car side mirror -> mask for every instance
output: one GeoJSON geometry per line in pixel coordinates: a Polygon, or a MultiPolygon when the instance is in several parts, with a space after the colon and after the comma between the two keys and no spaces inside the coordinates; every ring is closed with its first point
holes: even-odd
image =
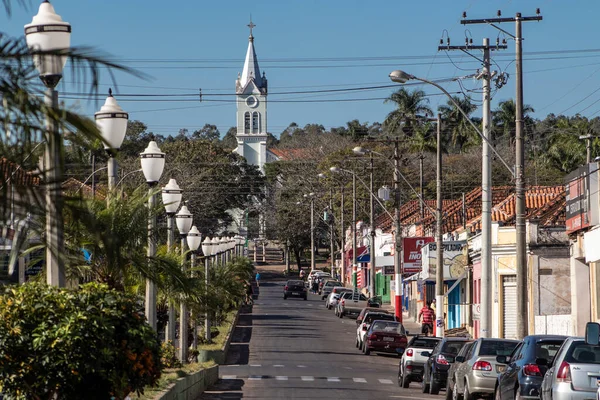
{"type": "Polygon", "coordinates": [[[507,364],[509,361],[509,357],[508,357],[504,355],[499,355],[501,356],[497,356],[496,359],[497,362],[503,364],[507,364]]]}
{"type": "Polygon", "coordinates": [[[449,356],[445,356],[446,360],[450,363],[454,363],[455,362],[460,363],[465,361],[465,357],[461,356],[455,356],[457,357],[449,356]]]}
{"type": "Polygon", "coordinates": [[[535,363],[540,366],[547,366],[549,365],[549,361],[547,359],[543,358],[536,358],[535,363]]]}
{"type": "Polygon", "coordinates": [[[368,329],[368,328],[365,324],[362,328],[363,331],[367,331],[368,329]]]}
{"type": "Polygon", "coordinates": [[[427,357],[427,358],[431,356],[431,353],[427,351],[423,351],[425,352],[421,352],[420,355],[423,357],[427,357]]]}
{"type": "Polygon", "coordinates": [[[594,345],[598,345],[600,341],[600,324],[593,322],[589,322],[586,324],[585,333],[585,343],[587,344],[594,345]]]}

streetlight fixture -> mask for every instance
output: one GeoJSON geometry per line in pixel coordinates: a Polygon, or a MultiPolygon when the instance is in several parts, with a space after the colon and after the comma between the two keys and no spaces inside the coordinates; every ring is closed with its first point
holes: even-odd
{"type": "MultiPolygon", "coordinates": [[[[208,299],[209,275],[209,260],[214,250],[214,246],[212,240],[207,236],[202,243],[202,251],[204,255],[205,277],[206,295],[206,299],[208,299]]],[[[211,342],[211,331],[210,316],[209,311],[207,306],[205,305],[206,308],[205,313],[205,338],[208,344],[211,342]]]]}
{"type": "MultiPolygon", "coordinates": [[[[174,244],[174,231],[173,222],[174,216],[180,204],[182,197],[182,190],[177,183],[175,179],[171,178],[166,186],[162,188],[162,201],[165,207],[167,218],[167,246],[168,252],[171,252],[174,244]]],[[[176,323],[176,313],[174,305],[169,303],[168,316],[168,324],[166,332],[166,341],[175,341],[176,331],[175,325],[176,323]]]]}
{"type": "MultiPolygon", "coordinates": [[[[154,188],[157,184],[163,172],[165,163],[165,153],[161,152],[155,141],[150,141],[148,147],[140,154],[142,170],[149,187],[149,194],[148,207],[149,211],[148,234],[148,245],[147,254],[149,264],[156,253],[156,245],[154,235],[156,228],[156,216],[153,211],[156,206],[156,202],[154,188]]],[[[149,325],[155,330],[157,329],[156,308],[156,297],[157,293],[155,284],[151,280],[147,279],[146,283],[145,312],[149,325]]]]}
{"type": "Polygon", "coordinates": [[[108,165],[108,182],[109,190],[114,188],[117,175],[117,170],[118,166],[115,157],[115,150],[120,149],[126,133],[128,120],[128,113],[124,112],[112,95],[112,89],[109,89],[109,95],[106,99],[105,103],[95,115],[96,124],[101,134],[104,141],[104,147],[109,156],[108,165]]]}
{"type": "Polygon", "coordinates": [[[217,255],[221,254],[220,253],[220,242],[219,238],[215,236],[212,240],[211,256],[213,256],[213,265],[216,265],[217,263],[217,255]]]}
{"type": "MultiPolygon", "coordinates": [[[[194,273],[195,264],[196,258],[196,253],[202,241],[201,234],[198,230],[196,226],[192,226],[187,235],[187,243],[191,253],[190,265],[193,275],[194,273]]],[[[197,319],[196,315],[193,315],[193,343],[192,348],[196,349],[198,344],[197,331],[197,319]]]]}
{"type": "MultiPolygon", "coordinates": [[[[176,215],[175,218],[177,227],[181,237],[182,270],[185,272],[185,251],[186,237],[190,230],[193,222],[193,217],[186,204],[184,204],[176,215]]],[[[187,307],[183,299],[181,299],[180,308],[180,319],[179,334],[180,338],[179,343],[179,356],[180,362],[185,363],[187,362],[188,352],[188,338],[187,334],[188,330],[188,316],[187,307]]]]}
{"type": "MultiPolygon", "coordinates": [[[[46,189],[45,193],[46,229],[46,275],[48,284],[60,287],[65,287],[64,258],[64,229],[62,189],[63,173],[62,155],[63,139],[59,131],[57,122],[48,110],[46,117],[47,138],[44,154],[44,174],[46,189]]],[[[38,14],[34,16],[31,23],[24,26],[26,42],[33,55],[33,62],[39,72],[39,76],[47,89],[45,93],[45,105],[50,110],[58,110],[58,92],[54,89],[61,79],[63,70],[67,60],[66,52],[70,47],[71,25],[63,21],[61,17],[55,13],[53,6],[46,0],[39,7],[38,14]]]]}

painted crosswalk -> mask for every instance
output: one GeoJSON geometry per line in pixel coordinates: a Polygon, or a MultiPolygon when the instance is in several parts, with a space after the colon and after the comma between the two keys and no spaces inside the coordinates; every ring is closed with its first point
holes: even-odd
{"type": "MultiPolygon", "coordinates": [[[[364,384],[369,383],[367,379],[362,377],[345,378],[337,377],[320,377],[304,375],[300,376],[283,376],[279,375],[275,376],[267,375],[249,375],[245,377],[236,375],[224,375],[220,378],[224,380],[246,379],[250,381],[273,380],[279,381],[298,380],[305,382],[324,381],[332,383],[349,382],[364,384]]],[[[370,383],[375,383],[376,380],[380,384],[393,384],[393,380],[381,378],[382,379],[372,379],[370,383]]]]}

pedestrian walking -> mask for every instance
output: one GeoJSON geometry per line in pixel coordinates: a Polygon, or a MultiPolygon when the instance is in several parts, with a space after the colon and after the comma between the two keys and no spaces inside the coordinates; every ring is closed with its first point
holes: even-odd
{"type": "Polygon", "coordinates": [[[418,315],[418,321],[420,324],[422,320],[422,333],[429,337],[430,331],[433,335],[433,322],[435,317],[434,315],[434,311],[431,307],[431,302],[426,302],[425,306],[421,309],[418,315]]]}
{"type": "Polygon", "coordinates": [[[257,272],[255,276],[255,280],[256,280],[257,287],[260,287],[260,277],[261,277],[259,272],[257,272]]]}

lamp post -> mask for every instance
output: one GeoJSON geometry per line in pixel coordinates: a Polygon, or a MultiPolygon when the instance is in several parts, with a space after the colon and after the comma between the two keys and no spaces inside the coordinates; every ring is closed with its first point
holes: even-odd
{"type": "Polygon", "coordinates": [[[115,151],[119,149],[124,139],[127,128],[128,115],[118,104],[116,100],[112,95],[112,89],[109,89],[109,95],[106,99],[105,103],[95,115],[96,124],[101,134],[104,141],[104,147],[109,156],[108,165],[108,185],[110,191],[115,187],[118,166],[115,157],[115,151]]]}
{"type": "MultiPolygon", "coordinates": [[[[202,244],[202,251],[204,255],[205,276],[206,298],[206,302],[208,299],[208,289],[210,280],[209,269],[209,260],[212,254],[213,248],[214,247],[211,238],[206,237],[202,244]]],[[[211,343],[211,331],[210,316],[208,307],[205,301],[205,338],[207,343],[211,343]]]]}
{"type": "MultiPolygon", "coordinates": [[[[182,270],[185,272],[185,251],[186,237],[190,230],[193,222],[193,217],[186,204],[184,204],[176,215],[176,224],[181,237],[182,270]]],[[[180,319],[179,334],[180,338],[179,345],[179,356],[180,362],[185,363],[187,362],[188,352],[188,314],[186,305],[182,297],[180,304],[180,319]]]]}
{"type": "MultiPolygon", "coordinates": [[[[483,244],[482,253],[482,260],[481,311],[481,331],[482,337],[489,337],[491,323],[489,317],[491,314],[491,296],[487,295],[491,292],[490,284],[491,268],[491,213],[490,209],[491,203],[491,198],[490,191],[485,186],[486,176],[486,170],[484,170],[482,184],[484,184],[483,188],[482,205],[482,240],[483,244]]],[[[484,146],[484,155],[486,155],[485,151],[489,150],[493,151],[498,158],[516,180],[516,192],[518,197],[519,193],[523,193],[520,179],[519,170],[514,171],[497,151],[489,140],[489,136],[482,133],[465,112],[449,93],[437,83],[412,75],[400,70],[397,70],[390,73],[389,77],[393,81],[401,84],[412,79],[433,85],[444,93],[482,139],[487,146],[484,146]]],[[[523,221],[524,216],[520,212],[518,200],[517,203],[517,260],[525,258],[525,246],[519,246],[519,239],[524,236],[519,236],[519,221],[523,221]]],[[[517,282],[521,277],[522,271],[517,267],[517,282]]],[[[436,310],[441,307],[438,303],[436,310]]],[[[489,170],[487,170],[487,175],[489,175],[489,170]]],[[[438,159],[442,156],[438,155],[438,159]]],[[[489,159],[489,155],[485,156],[489,159]]]]}
{"type": "MultiPolygon", "coordinates": [[[[187,243],[191,253],[190,262],[190,266],[192,275],[194,275],[194,271],[196,258],[196,253],[201,243],[201,235],[196,226],[192,226],[187,235],[187,243]]],[[[198,345],[197,328],[197,318],[195,314],[193,316],[193,343],[192,348],[196,349],[198,345]]]]}
{"type": "Polygon", "coordinates": [[[304,194],[304,198],[310,199],[310,207],[311,215],[310,219],[311,233],[311,272],[316,268],[315,255],[315,237],[314,232],[315,234],[314,221],[314,195],[316,195],[312,192],[308,194],[304,194]]]}
{"type": "MultiPolygon", "coordinates": [[[[369,288],[370,296],[373,297],[376,295],[376,273],[375,240],[376,234],[375,230],[374,209],[374,188],[373,175],[374,167],[373,152],[369,152],[370,158],[370,174],[369,172],[370,180],[369,188],[370,194],[369,198],[370,200],[370,246],[369,250],[370,256],[370,273],[369,288]]],[[[361,147],[354,147],[353,152],[358,155],[362,155],[366,154],[361,147]]]]}
{"type": "Polygon", "coordinates": [[[218,265],[217,264],[217,257],[220,253],[220,242],[219,238],[215,236],[212,240],[211,255],[213,257],[212,261],[214,266],[218,265]]]}
{"type": "MultiPolygon", "coordinates": [[[[165,207],[167,218],[167,248],[168,252],[171,252],[174,244],[174,233],[173,222],[174,216],[180,204],[182,197],[182,192],[175,179],[171,178],[166,186],[162,188],[162,201],[165,207]]],[[[168,317],[168,321],[165,338],[167,342],[169,341],[173,342],[175,340],[176,332],[175,323],[176,325],[176,313],[174,305],[169,301],[168,317]]]]}
{"type": "MultiPolygon", "coordinates": [[[[156,245],[154,236],[156,228],[156,215],[153,213],[156,206],[156,201],[154,192],[154,188],[160,179],[165,166],[165,153],[161,152],[155,141],[150,141],[148,147],[140,154],[141,160],[141,166],[146,180],[149,187],[149,194],[148,207],[149,211],[148,232],[148,247],[147,251],[148,261],[150,264],[156,253],[156,245]]],[[[146,284],[145,309],[145,314],[149,324],[155,331],[157,327],[156,310],[156,286],[151,280],[147,279],[146,284]]]]}
{"type": "Polygon", "coordinates": [[[64,161],[62,153],[63,139],[60,134],[54,111],[58,110],[58,93],[55,89],[61,78],[67,58],[64,52],[70,48],[71,25],[63,21],[48,1],[44,1],[39,7],[38,14],[34,16],[31,23],[24,26],[26,42],[33,55],[33,62],[39,72],[39,76],[46,88],[45,98],[46,112],[46,129],[47,137],[43,161],[44,165],[46,228],[46,272],[48,284],[60,287],[65,287],[64,262],[63,258],[64,250],[64,228],[62,188],[64,161]]]}
{"type": "Polygon", "coordinates": [[[356,290],[357,284],[357,280],[356,273],[357,275],[356,254],[357,249],[356,234],[356,215],[357,211],[356,202],[356,174],[351,171],[342,169],[334,166],[330,167],[330,171],[334,173],[339,173],[344,172],[352,174],[352,221],[351,225],[352,245],[352,285],[356,290]]]}

